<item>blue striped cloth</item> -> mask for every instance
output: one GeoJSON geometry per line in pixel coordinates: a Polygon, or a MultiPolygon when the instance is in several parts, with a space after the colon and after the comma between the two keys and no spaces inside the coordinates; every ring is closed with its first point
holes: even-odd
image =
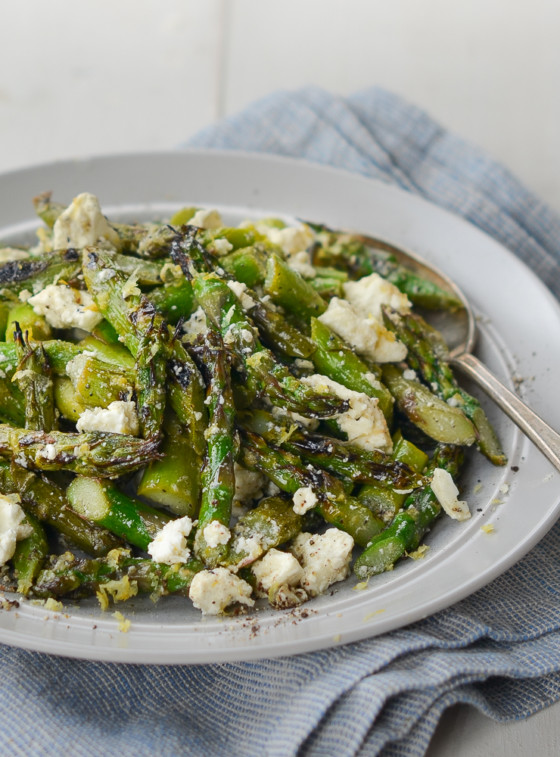
{"type": "MultiPolygon", "coordinates": [[[[284,659],[192,667],[130,666],[66,660],[1,646],[0,700],[2,744],[13,755],[151,755],[276,756],[423,755],[442,712],[453,703],[469,703],[499,722],[523,718],[560,699],[560,527],[558,523],[524,560],[481,591],[431,618],[378,638],[334,649],[284,659]]],[[[342,99],[315,88],[293,93],[276,93],[197,135],[189,146],[240,149],[300,157],[359,172],[397,185],[460,214],[502,242],[530,265],[560,297],[560,219],[481,151],[445,131],[426,114],[389,93],[374,88],[342,99]]]]}

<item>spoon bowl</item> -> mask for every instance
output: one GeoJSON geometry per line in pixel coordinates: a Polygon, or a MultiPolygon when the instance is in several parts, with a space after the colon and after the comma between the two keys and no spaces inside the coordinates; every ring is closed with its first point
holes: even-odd
{"type": "Polygon", "coordinates": [[[488,369],[473,353],[476,343],[476,320],[467,298],[459,287],[440,270],[415,253],[374,237],[358,234],[357,237],[368,247],[388,253],[394,257],[399,264],[437,285],[445,291],[451,294],[461,303],[461,307],[454,310],[438,311],[430,312],[429,323],[442,333],[449,349],[449,361],[477,384],[506,414],[537,447],[560,472],[560,435],[492,374],[488,369]]]}

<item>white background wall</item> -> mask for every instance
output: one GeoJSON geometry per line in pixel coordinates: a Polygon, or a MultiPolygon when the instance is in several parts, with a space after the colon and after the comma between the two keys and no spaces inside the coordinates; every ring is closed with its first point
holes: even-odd
{"type": "Polygon", "coordinates": [[[0,170],[61,158],[101,153],[174,147],[203,126],[273,90],[316,84],[342,94],[376,84],[392,89],[433,113],[445,126],[480,144],[560,211],[560,2],[554,0],[248,0],[0,0],[0,170]]]}

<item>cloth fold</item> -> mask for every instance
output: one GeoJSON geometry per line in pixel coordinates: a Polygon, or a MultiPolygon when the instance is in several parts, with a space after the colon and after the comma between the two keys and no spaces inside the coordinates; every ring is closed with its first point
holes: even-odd
{"type": "MultiPolygon", "coordinates": [[[[1,710],[4,739],[12,754],[135,755],[203,755],[237,757],[302,755],[371,756],[424,755],[442,712],[454,703],[468,703],[499,722],[525,717],[560,699],[560,523],[518,564],[475,594],[430,618],[382,636],[342,647],[281,659],[199,666],[130,666],[67,660],[2,646],[1,710]]],[[[274,93],[236,115],[206,129],[189,142],[189,146],[248,150],[300,157],[374,177],[421,195],[476,224],[522,258],[560,298],[560,219],[505,170],[474,146],[447,132],[423,111],[376,87],[342,99],[314,87],[299,91],[274,93]]]]}

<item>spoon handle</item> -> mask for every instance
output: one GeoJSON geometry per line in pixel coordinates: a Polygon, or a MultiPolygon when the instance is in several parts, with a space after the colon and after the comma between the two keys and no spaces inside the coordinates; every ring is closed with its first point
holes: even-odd
{"type": "Polygon", "coordinates": [[[454,358],[452,362],[479,385],[486,393],[526,435],[560,472],[560,435],[547,424],[512,392],[508,389],[472,354],[465,353],[454,358]]]}

